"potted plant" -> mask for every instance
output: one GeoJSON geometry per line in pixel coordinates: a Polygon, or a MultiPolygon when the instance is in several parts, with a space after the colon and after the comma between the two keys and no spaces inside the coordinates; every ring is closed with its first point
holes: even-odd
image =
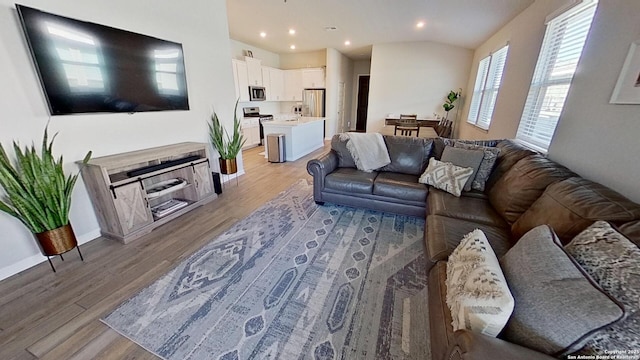
{"type": "Polygon", "coordinates": [[[237,172],[237,164],[236,159],[244,144],[245,140],[241,130],[241,125],[237,115],[238,100],[235,103],[234,113],[233,131],[231,137],[229,134],[224,128],[220,122],[215,110],[212,116],[209,125],[209,129],[210,141],[219,154],[220,169],[222,174],[233,174],[237,172]]]}
{"type": "MultiPolygon", "coordinates": [[[[47,128],[45,128],[40,155],[36,151],[35,145],[25,147],[23,151],[14,140],[13,145],[16,156],[15,166],[0,143],[0,183],[6,194],[0,198],[0,210],[20,220],[36,237],[44,255],[48,256],[60,255],[72,249],[78,245],[69,220],[69,212],[71,204],[71,195],[79,174],[65,176],[63,168],[63,157],[61,156],[56,160],[51,152],[55,136],[49,141],[47,128]]],[[[91,158],[90,150],[82,161],[83,165],[91,158]]]]}
{"type": "Polygon", "coordinates": [[[454,103],[461,95],[461,90],[460,88],[458,92],[450,91],[448,94],[444,104],[442,105],[445,111],[445,115],[443,119],[445,122],[448,118],[449,112],[450,111],[455,107],[454,103]]]}

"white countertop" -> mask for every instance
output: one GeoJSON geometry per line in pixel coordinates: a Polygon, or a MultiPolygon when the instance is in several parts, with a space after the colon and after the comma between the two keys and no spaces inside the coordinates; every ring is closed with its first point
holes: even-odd
{"type": "Polygon", "coordinates": [[[324,117],[307,117],[303,116],[299,117],[292,115],[290,118],[285,120],[286,117],[280,117],[280,119],[271,121],[262,121],[263,126],[275,125],[276,126],[298,126],[325,120],[327,119],[324,117]]]}

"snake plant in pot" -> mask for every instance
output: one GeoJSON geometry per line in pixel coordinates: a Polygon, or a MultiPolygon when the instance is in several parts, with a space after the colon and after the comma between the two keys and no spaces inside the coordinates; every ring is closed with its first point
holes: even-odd
{"type": "MultiPolygon", "coordinates": [[[[78,177],[77,173],[73,175],[65,175],[63,168],[63,157],[54,158],[52,151],[55,135],[49,140],[46,127],[39,155],[34,144],[21,149],[18,143],[14,141],[13,146],[16,157],[15,164],[10,160],[4,148],[0,143],[0,184],[6,193],[0,197],[0,210],[20,220],[37,238],[44,255],[48,256],[59,255],[72,249],[78,245],[69,220],[69,212],[71,204],[71,194],[78,177]]],[[[84,165],[90,158],[92,153],[88,152],[83,160],[84,165]]]]}
{"type": "Polygon", "coordinates": [[[209,130],[210,140],[214,148],[216,149],[220,156],[219,163],[220,161],[221,174],[233,174],[237,172],[237,163],[236,159],[245,142],[244,137],[242,133],[240,121],[238,118],[237,113],[238,101],[235,103],[233,129],[231,136],[224,128],[220,122],[216,112],[214,111],[209,124],[209,130]]]}

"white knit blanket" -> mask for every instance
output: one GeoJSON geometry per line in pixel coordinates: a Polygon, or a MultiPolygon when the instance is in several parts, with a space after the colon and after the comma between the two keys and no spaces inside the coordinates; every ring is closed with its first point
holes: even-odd
{"type": "Polygon", "coordinates": [[[378,133],[359,133],[351,132],[340,134],[340,139],[344,141],[348,140],[346,146],[353,158],[357,168],[362,171],[369,172],[384,166],[391,162],[385,142],[382,135],[378,133]]]}

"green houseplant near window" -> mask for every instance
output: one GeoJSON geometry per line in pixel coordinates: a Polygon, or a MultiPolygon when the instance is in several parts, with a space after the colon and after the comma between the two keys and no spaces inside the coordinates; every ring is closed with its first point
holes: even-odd
{"type": "MultiPolygon", "coordinates": [[[[59,255],[72,249],[78,245],[69,221],[69,212],[71,204],[71,194],[78,177],[77,173],[73,175],[65,175],[63,168],[63,157],[61,156],[56,160],[51,152],[55,136],[49,141],[47,128],[45,128],[40,154],[37,153],[35,145],[29,147],[25,146],[24,151],[14,140],[13,145],[16,156],[15,166],[0,143],[0,183],[6,194],[0,197],[0,210],[20,220],[37,238],[44,255],[48,256],[59,255]]],[[[84,165],[90,158],[92,153],[88,152],[83,161],[84,165]]]]}
{"type": "Polygon", "coordinates": [[[444,120],[448,119],[449,112],[455,107],[454,102],[460,97],[461,93],[461,88],[458,92],[454,92],[452,89],[448,94],[444,104],[442,105],[445,112],[444,120]]]}
{"type": "Polygon", "coordinates": [[[210,140],[213,146],[218,152],[220,156],[219,162],[220,162],[221,173],[226,174],[233,174],[237,172],[237,164],[236,159],[244,144],[245,140],[241,130],[241,126],[240,121],[237,116],[238,101],[236,101],[234,113],[233,131],[231,137],[229,134],[224,128],[220,122],[215,110],[212,116],[209,125],[209,130],[210,140]]]}

